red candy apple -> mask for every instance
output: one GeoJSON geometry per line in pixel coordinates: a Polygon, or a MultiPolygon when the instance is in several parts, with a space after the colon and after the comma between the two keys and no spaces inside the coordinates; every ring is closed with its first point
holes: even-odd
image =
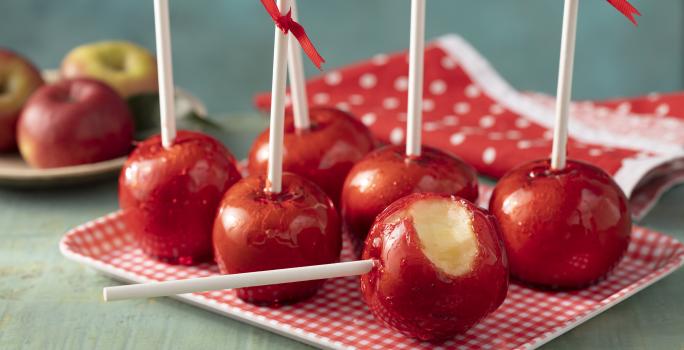
{"type": "MultiPolygon", "coordinates": [[[[310,180],[318,185],[325,191],[335,204],[339,204],[339,197],[345,177],[354,164],[361,159],[374,148],[374,140],[369,130],[360,122],[348,114],[338,109],[326,108],[312,108],[310,112],[311,128],[307,130],[296,130],[291,113],[286,117],[284,143],[283,170],[297,174],[310,180]]],[[[266,174],[268,159],[269,130],[267,129],[255,141],[249,155],[249,174],[266,174]]]]}
{"type": "Polygon", "coordinates": [[[566,168],[562,170],[550,170],[550,160],[539,160],[521,166],[512,170],[501,179],[494,190],[490,203],[490,211],[499,220],[510,261],[513,276],[528,283],[549,287],[572,288],[582,287],[601,279],[618,263],[628,247],[631,230],[631,217],[626,196],[609,175],[597,167],[577,161],[568,161],[566,168]]]}
{"type": "Polygon", "coordinates": [[[212,226],[217,209],[222,196],[228,188],[240,179],[233,155],[220,143],[207,135],[188,131],[179,131],[172,147],[166,150],[162,145],[160,136],[155,136],[139,144],[127,161],[121,173],[119,181],[119,198],[126,222],[143,251],[147,254],[163,261],[188,265],[210,260],[212,256],[212,226]]]}
{"type": "Polygon", "coordinates": [[[404,146],[386,146],[369,154],[354,166],[347,177],[342,190],[341,206],[343,218],[347,227],[357,241],[363,241],[377,215],[393,202],[409,194],[429,192],[459,196],[474,202],[478,196],[478,189],[476,173],[472,167],[456,157],[433,148],[423,147],[421,156],[416,158],[406,156],[404,146]]]}
{"type": "Polygon", "coordinates": [[[40,168],[51,168],[98,162],[125,155],[131,150],[133,135],[133,119],[126,103],[112,88],[100,82],[87,79],[63,80],[43,87],[36,91],[26,103],[18,122],[17,131],[17,139],[20,151],[24,159],[32,166],[40,168]]]}
{"type": "Polygon", "coordinates": [[[16,127],[18,118],[26,100],[29,98],[34,91],[44,84],[43,80],[40,73],[29,60],[13,52],[6,49],[0,48],[0,152],[14,150],[16,149],[16,127]]]}
{"type": "Polygon", "coordinates": [[[363,258],[377,260],[376,268],[361,277],[361,288],[364,299],[374,315],[388,325],[409,336],[423,340],[443,340],[464,332],[497,308],[506,297],[508,286],[508,268],[505,250],[495,218],[470,202],[458,197],[425,193],[409,195],[393,203],[378,216],[366,241],[363,258]]]}
{"type": "MultiPolygon", "coordinates": [[[[265,192],[266,180],[264,176],[250,176],[235,184],[224,196],[214,225],[213,238],[216,260],[222,273],[231,274],[330,263],[339,261],[341,246],[341,233],[339,217],[331,201],[321,189],[313,183],[295,174],[283,173],[282,192],[274,194],[265,192]]],[[[246,301],[261,304],[279,304],[296,302],[314,294],[323,282],[319,280],[258,287],[245,288],[236,290],[238,297],[246,301]]]]}

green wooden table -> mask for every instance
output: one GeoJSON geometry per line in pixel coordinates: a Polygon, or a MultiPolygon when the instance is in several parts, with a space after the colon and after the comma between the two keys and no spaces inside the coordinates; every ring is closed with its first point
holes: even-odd
{"type": "MultiPolygon", "coordinates": [[[[101,288],[117,283],[89,268],[67,260],[59,254],[58,243],[64,232],[75,226],[113,211],[118,208],[116,180],[58,189],[28,190],[0,188],[0,349],[167,349],[303,349],[306,345],[170,299],[135,300],[106,304],[101,299],[101,288]]],[[[546,345],[544,349],[684,349],[684,270],[680,270],[649,288],[546,345]]],[[[684,240],[684,186],[669,192],[641,224],[684,240]]],[[[220,136],[238,157],[244,157],[253,137],[263,126],[263,120],[254,116],[226,118],[226,131],[220,136]]]]}

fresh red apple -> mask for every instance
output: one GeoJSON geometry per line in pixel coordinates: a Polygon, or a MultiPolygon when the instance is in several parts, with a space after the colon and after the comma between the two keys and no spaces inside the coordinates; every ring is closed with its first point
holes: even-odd
{"type": "Polygon", "coordinates": [[[0,48],[0,152],[15,150],[17,146],[16,139],[16,125],[21,111],[26,101],[34,91],[44,84],[43,80],[40,73],[30,61],[16,53],[6,49],[0,48]]]}
{"type": "Polygon", "coordinates": [[[490,211],[499,220],[510,261],[512,275],[527,283],[554,288],[578,288],[592,284],[604,276],[619,262],[626,250],[630,241],[631,225],[630,212],[626,196],[610,176],[601,169],[585,163],[570,160],[563,170],[551,170],[550,160],[540,160],[525,164],[510,171],[497,183],[490,202],[490,211]]]}
{"type": "Polygon", "coordinates": [[[60,73],[63,78],[92,78],[106,83],[112,87],[124,98],[139,94],[158,92],[157,68],[155,58],[147,49],[136,44],[124,41],[103,41],[80,46],[70,51],[63,60],[60,73]]]}
{"type": "Polygon", "coordinates": [[[51,168],[98,162],[125,155],[132,149],[133,131],[133,120],[126,102],[110,87],[98,81],[86,79],[63,80],[54,84],[44,86],[37,90],[26,103],[19,119],[17,129],[17,138],[19,149],[23,157],[31,166],[39,168],[51,168]]]}
{"type": "MultiPolygon", "coordinates": [[[[246,177],[229,189],[223,198],[214,225],[213,238],[216,260],[223,274],[232,274],[293,267],[332,263],[339,261],[341,246],[341,231],[339,217],[331,201],[323,191],[313,183],[295,174],[283,173],[282,192],[275,194],[265,192],[266,178],[262,176],[254,176],[246,177]]],[[[293,303],[311,297],[324,282],[320,280],[236,289],[237,296],[244,300],[252,303],[269,305],[293,303]]]]}
{"type": "Polygon", "coordinates": [[[421,157],[407,157],[403,146],[387,146],[370,153],[353,167],[347,177],[342,190],[341,207],[344,222],[352,237],[358,242],[363,242],[376,216],[393,202],[409,194],[429,192],[459,196],[474,202],[478,197],[478,187],[476,173],[472,167],[456,157],[436,149],[423,146],[421,157]]]}
{"type": "Polygon", "coordinates": [[[496,219],[483,209],[462,198],[430,193],[408,195],[393,203],[378,216],[366,241],[363,258],[377,260],[376,266],[368,273],[361,276],[361,291],[366,302],[375,317],[404,334],[422,340],[436,341],[451,338],[466,331],[500,306],[507,294],[509,273],[506,255],[496,219]]]}
{"type": "MultiPolygon", "coordinates": [[[[283,154],[283,167],[284,171],[295,173],[312,181],[321,187],[337,206],[345,178],[352,166],[374,148],[375,142],[371,133],[368,128],[349,114],[338,109],[317,107],[310,110],[311,126],[309,130],[299,130],[295,128],[294,120],[290,111],[286,116],[283,154]]],[[[248,167],[250,174],[265,174],[267,170],[269,151],[269,130],[267,129],[258,136],[253,145],[249,155],[248,167]]]]}
{"type": "Polygon", "coordinates": [[[173,145],[167,149],[162,146],[160,136],[151,137],[138,145],[125,164],[119,179],[119,201],[128,227],[133,233],[138,244],[146,254],[165,262],[189,265],[211,260],[213,256],[212,241],[212,227],[219,203],[226,190],[241,178],[233,155],[219,142],[209,136],[197,132],[179,131],[173,145]]]}

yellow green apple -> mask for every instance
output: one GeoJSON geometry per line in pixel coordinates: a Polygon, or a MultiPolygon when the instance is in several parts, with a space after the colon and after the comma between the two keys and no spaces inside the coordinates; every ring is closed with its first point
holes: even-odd
{"type": "Polygon", "coordinates": [[[0,152],[8,151],[16,149],[16,125],[21,111],[26,101],[36,89],[44,84],[43,80],[40,73],[32,63],[24,57],[8,49],[0,48],[0,152]]]}
{"type": "Polygon", "coordinates": [[[103,41],[83,45],[76,48],[67,54],[62,63],[60,74],[62,78],[89,78],[99,80],[111,86],[124,98],[136,95],[156,92],[158,88],[156,60],[153,55],[145,48],[127,41],[103,41]]]}

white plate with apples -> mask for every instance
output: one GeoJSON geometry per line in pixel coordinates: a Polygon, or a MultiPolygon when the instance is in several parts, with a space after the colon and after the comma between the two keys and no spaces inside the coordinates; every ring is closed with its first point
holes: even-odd
{"type": "MultiPolygon", "coordinates": [[[[73,101],[73,89],[85,90],[89,87],[75,84],[52,89],[50,93],[33,94],[44,82],[52,88],[62,77],[71,78],[94,76],[108,81],[110,87],[128,100],[130,108],[135,110],[136,138],[141,138],[140,115],[145,117],[143,132],[145,136],[157,129],[147,123],[145,113],[153,113],[155,94],[144,94],[156,87],[156,66],[153,56],[143,48],[124,42],[100,42],[79,47],[71,51],[64,60],[61,70],[46,70],[41,73],[25,58],[8,50],[0,50],[0,70],[0,89],[0,185],[19,187],[47,187],[80,183],[110,177],[119,172],[125,161],[127,152],[133,149],[131,142],[131,122],[127,121],[125,127],[118,125],[120,117],[113,111],[122,103],[108,98],[106,92],[88,100],[73,101]],[[86,131],[92,142],[56,154],[50,144],[39,141],[48,137],[73,141],[80,138],[86,131]],[[24,119],[17,128],[17,135],[23,131],[27,136],[19,136],[18,142],[12,133],[3,130],[14,130],[11,124],[15,123],[21,111],[27,112],[28,98],[32,99],[30,108],[35,110],[34,121],[28,122],[24,119]],[[87,162],[67,158],[72,156],[77,157],[80,151],[103,146],[110,149],[97,156],[101,161],[87,162]],[[83,110],[96,110],[99,106],[107,106],[104,113],[89,114],[83,110]],[[99,133],[103,136],[94,147],[91,133],[99,133]],[[69,166],[60,166],[54,164],[61,161],[81,164],[69,166]],[[40,116],[48,113],[51,126],[40,116]],[[128,134],[123,139],[119,136],[124,128],[128,134]],[[71,126],[59,128],[60,123],[71,126]],[[17,143],[21,153],[16,151],[17,143]]],[[[189,114],[196,116],[207,116],[206,108],[200,100],[188,92],[178,88],[176,92],[176,115],[183,117],[189,114]]]]}

